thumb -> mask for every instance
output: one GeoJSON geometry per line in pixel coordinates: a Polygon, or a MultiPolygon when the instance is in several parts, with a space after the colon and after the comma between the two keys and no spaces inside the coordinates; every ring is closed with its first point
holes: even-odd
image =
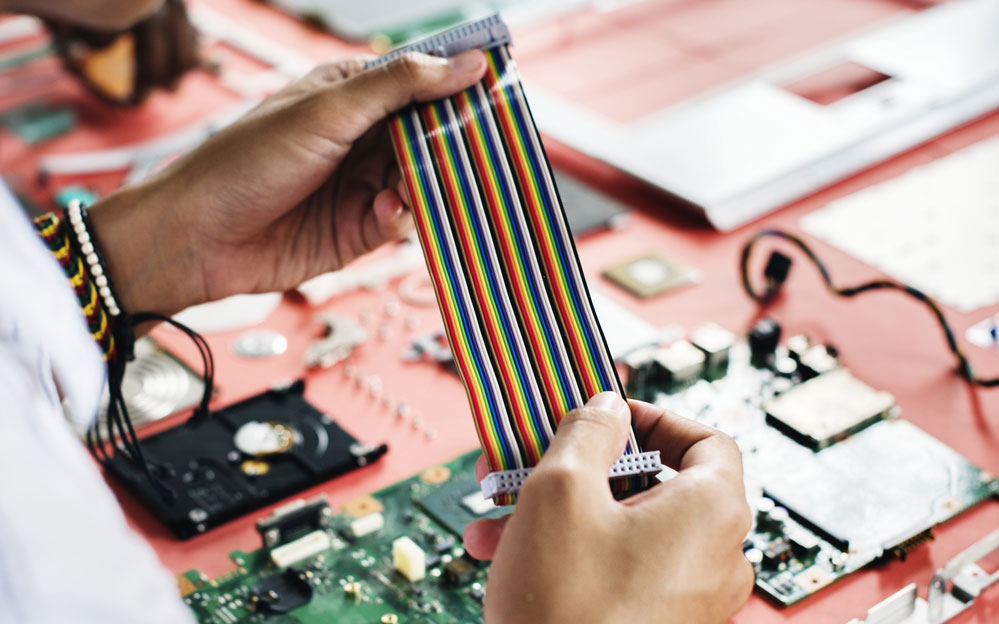
{"type": "Polygon", "coordinates": [[[511,516],[507,515],[497,518],[490,518],[474,520],[466,526],[463,536],[463,543],[466,550],[473,558],[480,560],[490,560],[494,558],[497,547],[506,525],[511,516]]]}
{"type": "Polygon", "coordinates": [[[452,95],[474,84],[482,78],[486,67],[485,57],[481,51],[470,50],[449,58],[443,58],[417,53],[406,53],[385,64],[360,73],[334,85],[333,89],[337,92],[338,117],[355,120],[350,140],[354,140],[377,122],[414,101],[428,101],[452,95]]]}
{"type": "Polygon", "coordinates": [[[605,484],[611,467],[625,449],[630,420],[630,408],[621,396],[613,392],[602,392],[590,398],[586,405],[571,411],[560,422],[553,441],[536,468],[535,473],[544,473],[550,470],[568,470],[580,476],[586,481],[594,481],[605,484]]]}

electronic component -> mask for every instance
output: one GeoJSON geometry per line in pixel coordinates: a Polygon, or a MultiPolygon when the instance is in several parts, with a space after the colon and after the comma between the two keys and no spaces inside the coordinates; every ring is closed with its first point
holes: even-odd
{"type": "Polygon", "coordinates": [[[484,602],[485,596],[485,591],[480,587],[473,586],[469,591],[469,595],[474,599],[481,604],[485,603],[484,602]]]}
{"type": "Polygon", "coordinates": [[[781,327],[776,321],[764,317],[753,326],[748,335],[748,341],[752,356],[752,360],[755,365],[761,366],[770,361],[773,357],[781,336],[781,327]]]}
{"type": "Polygon", "coordinates": [[[705,353],[686,340],[678,340],[667,348],[658,350],[655,356],[655,362],[664,376],[665,384],[671,384],[688,382],[699,376],[704,367],[706,357],[705,353]]]}
{"type": "Polygon", "coordinates": [[[320,495],[308,501],[298,499],[284,505],[275,510],[267,517],[260,520],[256,523],[256,529],[261,536],[262,541],[265,547],[272,548],[288,543],[301,537],[321,530],[327,527],[330,519],[333,515],[325,495],[320,495]]]}
{"type": "Polygon", "coordinates": [[[646,389],[654,387],[653,378],[655,372],[655,358],[658,348],[654,346],[647,346],[634,351],[625,356],[623,364],[627,375],[626,379],[628,395],[643,400],[647,398],[644,393],[646,389]]]}
{"type": "MultiPolygon", "coordinates": [[[[153,463],[158,480],[156,487],[146,478],[141,466],[117,453],[107,464],[108,472],[123,484],[162,522],[181,538],[187,538],[315,484],[374,462],[388,450],[385,445],[374,447],[359,443],[333,420],[304,400],[304,383],[298,382],[286,387],[269,391],[204,416],[192,418],[181,424],[143,439],[143,451],[153,463]],[[266,423],[265,437],[235,438],[248,423],[266,423]],[[245,464],[247,460],[258,462],[248,471],[245,464]],[[173,500],[164,500],[163,491],[169,493],[173,500]]],[[[265,431],[251,424],[251,432],[265,431]]]]}
{"type": "Polygon", "coordinates": [[[453,587],[460,587],[466,585],[471,582],[474,577],[477,567],[469,558],[461,557],[453,560],[443,567],[443,579],[446,584],[453,587]]]}
{"type": "MultiPolygon", "coordinates": [[[[604,390],[625,394],[596,316],[558,192],[509,51],[510,31],[498,15],[491,15],[424,39],[367,62],[365,68],[377,67],[410,50],[440,55],[474,49],[482,50],[489,69],[479,84],[457,95],[408,107],[389,119],[388,127],[451,348],[462,379],[489,470],[500,486],[484,492],[502,505],[513,502],[521,480],[509,470],[537,465],[551,440],[562,414],[585,403],[588,398],[604,390]]],[[[617,471],[611,477],[621,493],[638,491],[653,483],[646,474],[617,471]]],[[[624,458],[641,452],[633,430],[624,446],[624,458]]]]}
{"type": "Polygon", "coordinates": [[[451,551],[455,547],[455,542],[453,538],[448,537],[446,538],[440,538],[434,541],[433,546],[433,550],[437,553],[443,554],[451,551]]]}
{"type": "Polygon", "coordinates": [[[455,535],[462,536],[468,523],[480,518],[495,518],[509,512],[509,508],[499,507],[489,501],[492,506],[489,510],[485,510],[476,503],[472,505],[475,509],[470,509],[466,501],[478,500],[487,501],[482,495],[480,487],[473,475],[457,475],[433,491],[417,500],[419,506],[455,535]]]}
{"type": "Polygon", "coordinates": [[[266,578],[252,588],[250,592],[250,602],[259,612],[273,614],[283,614],[308,604],[313,598],[314,590],[304,573],[294,568],[288,568],[284,573],[266,578]]]}
{"type": "Polygon", "coordinates": [[[331,547],[332,543],[330,536],[325,531],[317,530],[295,540],[272,549],[270,555],[274,564],[280,568],[285,568],[297,563],[302,560],[327,550],[331,547]]]}
{"type": "Polygon", "coordinates": [[[602,276],[639,298],[650,298],[696,282],[698,278],[698,273],[685,265],[653,252],[641,255],[605,269],[602,276]]]}
{"type": "Polygon", "coordinates": [[[806,379],[827,373],[835,369],[839,364],[834,352],[830,351],[829,347],[825,345],[812,345],[798,356],[798,369],[801,374],[803,379],[806,379]]]}
{"type": "Polygon", "coordinates": [[[786,562],[791,557],[791,546],[786,540],[778,540],[763,551],[762,565],[766,568],[775,569],[782,563],[786,562]]]}
{"type": "Polygon", "coordinates": [[[794,536],[789,537],[788,541],[795,556],[801,560],[807,560],[814,557],[820,550],[819,538],[813,534],[802,532],[794,536]]]}
{"type": "Polygon", "coordinates": [[[403,536],[394,540],[392,544],[393,562],[393,567],[411,582],[421,581],[426,575],[426,554],[409,536],[403,536]]]}
{"type": "Polygon", "coordinates": [[[891,394],[883,391],[877,391],[855,378],[845,369],[837,369],[804,382],[768,400],[764,405],[769,423],[801,443],[816,450],[824,448],[889,415],[895,403],[891,394]]]}
{"type": "Polygon", "coordinates": [[[736,336],[731,332],[714,323],[707,323],[694,330],[690,335],[690,343],[702,351],[705,356],[705,364],[708,369],[717,369],[727,365],[731,347],[735,344],[736,336]]]}
{"type": "Polygon", "coordinates": [[[477,516],[483,516],[497,507],[490,499],[483,498],[481,491],[475,491],[461,499],[462,506],[469,511],[477,516]]]}
{"type": "MultiPolygon", "coordinates": [[[[651,477],[659,474],[663,469],[660,459],[660,450],[637,453],[627,453],[618,458],[609,470],[609,476],[611,480],[635,476],[651,477]]],[[[519,468],[489,474],[481,480],[482,496],[501,500],[503,495],[517,492],[534,468],[519,468]]]]}
{"type": "Polygon", "coordinates": [[[350,525],[350,533],[355,538],[363,537],[382,529],[384,525],[384,516],[380,513],[376,512],[353,520],[350,525]]]}

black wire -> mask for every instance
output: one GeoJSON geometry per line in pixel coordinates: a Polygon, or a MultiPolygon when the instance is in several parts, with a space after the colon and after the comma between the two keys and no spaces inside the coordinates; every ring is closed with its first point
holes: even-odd
{"type": "Polygon", "coordinates": [[[826,266],[803,240],[793,234],[777,229],[766,229],[759,232],[748,241],[743,248],[740,261],[740,270],[743,287],[749,297],[763,305],[768,304],[776,297],[783,283],[769,280],[766,289],[759,293],[752,285],[749,274],[749,262],[754,247],[759,240],[769,237],[781,238],[793,244],[807,256],[817,268],[823,281],[830,292],[836,295],[849,298],[865,292],[880,290],[895,290],[900,291],[921,302],[928,307],[941,327],[948,347],[958,361],[958,373],[971,384],[983,387],[999,387],[999,378],[981,378],[976,375],[961,348],[950,325],[946,319],[940,306],[929,296],[910,286],[890,280],[875,280],[851,287],[839,287],[835,285],[826,266]]]}
{"type": "Polygon", "coordinates": [[[167,503],[171,503],[176,500],[176,493],[156,474],[154,465],[145,455],[129,414],[122,390],[122,383],[127,363],[134,357],[134,328],[141,323],[154,321],[165,322],[177,328],[190,338],[197,348],[203,365],[204,390],[198,406],[194,411],[192,418],[201,418],[210,416],[209,404],[213,392],[215,368],[211,350],[206,340],[199,334],[185,325],[165,315],[157,313],[142,313],[130,316],[122,315],[113,321],[117,356],[108,366],[109,401],[104,424],[111,453],[107,452],[100,428],[100,422],[96,422],[87,431],[87,447],[100,465],[106,465],[119,455],[139,465],[145,477],[167,503]]]}
{"type": "Polygon", "coordinates": [[[210,347],[204,337],[192,329],[168,316],[156,313],[140,313],[131,317],[134,326],[145,322],[156,321],[165,322],[179,329],[193,341],[198,349],[203,364],[204,389],[201,400],[193,416],[206,416],[210,413],[209,406],[214,384],[215,366],[210,347]]]}

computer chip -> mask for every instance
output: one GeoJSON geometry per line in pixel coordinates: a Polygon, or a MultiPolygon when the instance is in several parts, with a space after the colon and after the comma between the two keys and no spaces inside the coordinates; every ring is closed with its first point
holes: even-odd
{"type": "Polygon", "coordinates": [[[767,422],[798,442],[815,450],[822,449],[859,431],[888,415],[895,404],[893,396],[888,392],[876,390],[854,377],[845,369],[840,368],[828,372],[796,386],[790,390],[771,399],[764,404],[767,415],[767,422]]]}
{"type": "Polygon", "coordinates": [[[455,535],[462,535],[467,524],[481,518],[495,518],[510,512],[510,507],[500,507],[493,505],[491,500],[489,507],[485,505],[486,501],[482,496],[481,489],[473,475],[462,475],[455,477],[416,500],[418,506],[455,535]]]}
{"type": "Polygon", "coordinates": [[[603,274],[606,278],[639,298],[649,298],[695,282],[698,278],[698,272],[676,261],[664,257],[656,253],[647,253],[606,269],[603,274]]]}

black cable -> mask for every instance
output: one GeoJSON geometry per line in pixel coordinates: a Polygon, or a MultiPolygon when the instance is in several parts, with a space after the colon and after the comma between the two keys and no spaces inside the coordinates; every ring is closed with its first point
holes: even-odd
{"type": "Polygon", "coordinates": [[[752,285],[749,274],[749,264],[752,252],[757,242],[763,238],[772,237],[784,239],[793,244],[807,256],[817,268],[823,281],[830,292],[836,295],[849,298],[865,292],[880,290],[897,290],[921,302],[928,307],[941,327],[948,347],[958,361],[958,373],[971,384],[983,387],[999,387],[999,378],[981,378],[976,375],[961,348],[950,325],[946,319],[941,308],[933,299],[922,292],[910,286],[890,280],[875,280],[851,287],[839,287],[835,285],[826,266],[803,240],[793,234],[777,229],[766,229],[759,232],[747,241],[741,253],[740,270],[743,287],[748,296],[762,305],[767,305],[777,296],[786,278],[790,260],[774,251],[766,269],[767,285],[763,292],[758,292],[752,285]]]}
{"type": "Polygon", "coordinates": [[[145,455],[129,414],[121,388],[127,363],[134,357],[135,327],[141,323],[157,321],[167,323],[177,328],[190,338],[197,348],[203,364],[204,390],[199,404],[195,409],[192,418],[201,418],[210,416],[209,404],[213,392],[215,367],[211,350],[206,340],[197,332],[168,316],[157,313],[141,313],[130,316],[122,315],[115,320],[113,329],[118,355],[108,366],[108,378],[109,400],[104,423],[107,439],[103,440],[99,421],[88,428],[86,440],[89,451],[102,466],[122,455],[128,460],[139,465],[145,477],[159,493],[165,502],[170,503],[176,500],[176,494],[156,473],[156,467],[145,455]],[[111,453],[104,447],[107,442],[111,444],[111,453]]]}

